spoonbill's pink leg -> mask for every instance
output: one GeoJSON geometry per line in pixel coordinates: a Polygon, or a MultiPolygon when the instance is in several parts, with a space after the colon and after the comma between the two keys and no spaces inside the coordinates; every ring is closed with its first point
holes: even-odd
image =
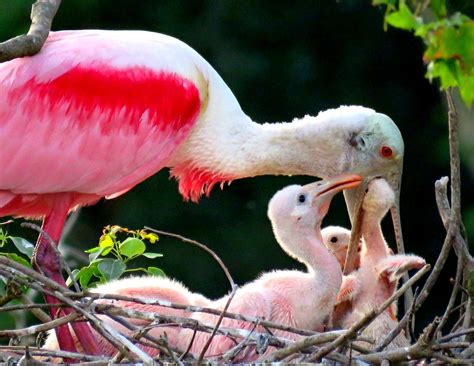
{"type": "MultiPolygon", "coordinates": [[[[55,253],[48,239],[41,233],[38,239],[33,256],[33,267],[37,270],[64,287],[67,287],[61,272],[60,258],[55,253]]],[[[44,218],[42,230],[48,234],[55,243],[59,243],[60,236],[67,216],[69,206],[64,204],[57,208],[44,218]]],[[[87,354],[99,355],[100,353],[96,345],[96,340],[92,333],[91,329],[87,323],[74,323],[73,321],[72,326],[77,337],[87,354]]],[[[76,352],[74,341],[67,324],[56,328],[56,334],[61,350],[67,351],[76,352]]],[[[69,308],[65,308],[59,312],[55,308],[51,308],[50,311],[52,318],[56,318],[62,315],[67,315],[73,311],[69,308]]],[[[52,296],[45,294],[46,303],[53,304],[61,303],[57,299],[52,296]]]]}

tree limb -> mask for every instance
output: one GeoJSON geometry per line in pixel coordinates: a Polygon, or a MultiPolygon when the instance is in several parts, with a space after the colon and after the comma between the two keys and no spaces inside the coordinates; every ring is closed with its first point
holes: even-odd
{"type": "Polygon", "coordinates": [[[0,62],[8,61],[19,57],[30,56],[35,54],[40,51],[48,36],[50,31],[53,19],[57,12],[61,3],[61,0],[38,0],[33,4],[30,19],[31,17],[31,25],[27,34],[18,36],[4,42],[0,43],[0,62]]]}

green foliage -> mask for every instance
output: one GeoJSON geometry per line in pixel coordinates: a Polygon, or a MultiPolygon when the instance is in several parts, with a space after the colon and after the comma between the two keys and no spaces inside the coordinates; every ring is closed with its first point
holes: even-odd
{"type": "MultiPolygon", "coordinates": [[[[20,237],[10,236],[7,231],[0,227],[0,248],[4,248],[11,242],[19,253],[19,254],[11,251],[5,252],[0,252],[0,255],[4,256],[24,266],[31,268],[30,260],[33,254],[34,245],[25,239],[20,237]]],[[[26,286],[19,286],[11,282],[9,282],[0,275],[0,306],[18,298],[29,290],[26,286]]]]}
{"type": "Polygon", "coordinates": [[[0,227],[0,248],[4,248],[10,241],[20,253],[24,255],[24,256],[19,255],[15,253],[9,252],[0,252],[0,255],[3,255],[23,265],[31,268],[30,260],[33,254],[34,245],[25,239],[20,237],[10,236],[4,229],[0,227]]]}
{"type": "MultiPolygon", "coordinates": [[[[146,247],[145,240],[153,244],[158,241],[158,235],[142,230],[131,230],[114,225],[116,226],[106,226],[103,231],[103,235],[100,237],[98,245],[85,251],[89,256],[89,264],[83,268],[74,270],[72,274],[79,283],[82,288],[87,288],[119,278],[126,272],[138,271],[157,276],[165,276],[164,272],[158,268],[154,267],[149,267],[127,268],[130,261],[139,257],[145,257],[150,259],[154,259],[162,256],[162,254],[154,252],[146,252],[146,247]],[[122,241],[121,237],[125,235],[126,236],[122,241]]],[[[72,281],[69,277],[66,284],[71,285],[72,281]]]]}
{"type": "Polygon", "coordinates": [[[374,0],[372,5],[386,5],[385,23],[393,27],[414,32],[415,36],[422,38],[426,46],[423,59],[428,66],[426,75],[431,81],[434,77],[440,80],[441,88],[458,87],[462,98],[467,105],[471,105],[474,99],[474,21],[467,16],[457,12],[450,16],[448,14],[445,0],[435,0],[428,2],[413,2],[415,11],[411,10],[404,0],[395,1],[391,0],[374,0]],[[432,15],[429,20],[419,15],[428,12],[432,15]]]}

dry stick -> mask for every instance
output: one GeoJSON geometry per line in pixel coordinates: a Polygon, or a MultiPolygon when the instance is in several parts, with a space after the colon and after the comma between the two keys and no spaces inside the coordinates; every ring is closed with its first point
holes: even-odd
{"type": "Polygon", "coordinates": [[[441,332],[447,321],[455,304],[461,283],[463,271],[463,260],[461,256],[458,256],[456,273],[455,278],[454,284],[450,298],[448,304],[437,328],[437,332],[441,332]]]}
{"type": "Polygon", "coordinates": [[[224,317],[224,313],[227,311],[234,296],[237,290],[237,286],[234,284],[232,284],[232,291],[229,296],[225,305],[219,317],[211,334],[206,343],[201,351],[201,352],[198,359],[198,365],[200,365],[201,364],[206,352],[210,346],[213,338],[216,334],[224,317]]]}
{"type": "Polygon", "coordinates": [[[367,314],[360,320],[357,322],[342,335],[328,345],[322,348],[314,355],[310,357],[308,361],[318,360],[327,355],[341,345],[347,340],[354,337],[358,332],[364,328],[379,315],[385,310],[395,301],[409,288],[425,274],[430,269],[430,265],[428,263],[422,268],[388,299],[381,305],[367,314]]]}
{"type": "Polygon", "coordinates": [[[193,330],[193,334],[190,341],[189,340],[188,346],[187,346],[185,351],[180,355],[179,360],[181,361],[187,356],[191,349],[192,345],[194,342],[197,332],[198,323],[196,322],[194,327],[193,330]]]}
{"type": "MultiPolygon", "coordinates": [[[[451,199],[452,205],[450,218],[451,224],[456,226],[457,236],[461,237],[460,232],[462,226],[461,209],[461,194],[459,144],[458,131],[458,116],[455,104],[452,95],[452,89],[447,89],[446,94],[448,109],[449,137],[451,176],[452,181],[451,190],[451,199]]],[[[463,286],[468,288],[469,284],[474,287],[474,283],[470,284],[471,278],[474,278],[474,260],[470,254],[466,241],[462,240],[455,240],[454,244],[454,248],[458,256],[462,256],[464,260],[464,273],[463,286]]],[[[471,288],[468,296],[469,302],[464,315],[464,327],[470,327],[474,326],[474,315],[472,312],[474,309],[474,289],[471,288]]]]}
{"type": "Polygon", "coordinates": [[[255,323],[249,331],[249,332],[248,336],[244,338],[241,342],[234,347],[227,351],[222,357],[222,363],[227,364],[236,357],[238,353],[242,351],[244,347],[246,347],[251,339],[251,336],[257,327],[259,323],[255,323]]]}
{"type": "Polygon", "coordinates": [[[0,338],[5,337],[18,337],[32,335],[40,332],[44,332],[52,329],[56,327],[61,325],[66,324],[77,319],[82,316],[76,312],[74,312],[67,315],[63,317],[58,318],[47,323],[44,323],[20,329],[10,330],[0,330],[0,338]]]}
{"type": "MultiPolygon", "coordinates": [[[[149,347],[157,348],[161,352],[165,352],[172,358],[173,362],[182,365],[182,363],[178,361],[173,351],[171,351],[169,347],[165,347],[166,341],[159,339],[146,333],[153,327],[153,323],[148,325],[144,327],[138,327],[132,324],[131,324],[121,317],[108,314],[106,315],[116,322],[122,325],[128,329],[134,332],[129,338],[139,342],[149,347]],[[142,337],[153,343],[150,344],[142,342],[141,339],[142,337]]],[[[119,362],[122,360],[118,358],[121,353],[119,353],[113,357],[113,360],[119,362]]]]}
{"type": "MultiPolygon", "coordinates": [[[[29,304],[18,305],[14,305],[4,306],[0,307],[0,312],[23,311],[27,310],[43,308],[58,307],[64,307],[64,305],[62,304],[43,304],[27,303],[29,304]]],[[[47,317],[50,318],[44,322],[51,321],[51,318],[47,317]]],[[[30,300],[28,299],[28,301],[32,301],[30,300]]]]}
{"type": "Polygon", "coordinates": [[[60,5],[61,0],[37,0],[35,4],[33,4],[30,17],[32,22],[27,34],[16,37],[6,41],[0,44],[0,62],[8,61],[18,57],[29,56],[36,54],[40,51],[47,38],[52,25],[52,21],[60,5]]]}
{"type": "Polygon", "coordinates": [[[212,250],[205,245],[195,240],[190,239],[180,235],[155,229],[147,226],[144,227],[144,228],[155,233],[166,236],[175,238],[180,240],[186,243],[194,245],[202,249],[212,256],[217,262],[224,272],[230,284],[232,290],[234,290],[235,285],[236,286],[228,269],[218,255],[212,250]]]}
{"type": "MultiPolygon", "coordinates": [[[[107,361],[108,358],[101,356],[94,356],[86,355],[81,353],[71,352],[52,350],[42,349],[44,348],[39,349],[32,347],[28,347],[28,351],[34,356],[56,357],[61,358],[67,358],[76,360],[93,361],[107,361]]],[[[0,352],[3,350],[15,353],[22,355],[25,353],[25,346],[0,346],[0,352]]]]}
{"type": "Polygon", "coordinates": [[[474,334],[474,328],[467,328],[469,329],[464,329],[458,332],[452,333],[438,339],[438,342],[443,342],[448,341],[455,338],[468,334],[474,334]]]}

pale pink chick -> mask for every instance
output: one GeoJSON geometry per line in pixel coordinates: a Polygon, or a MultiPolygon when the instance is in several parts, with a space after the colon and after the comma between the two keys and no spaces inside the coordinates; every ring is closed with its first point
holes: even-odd
{"type": "MultiPolygon", "coordinates": [[[[206,306],[210,303],[210,300],[199,294],[190,292],[184,285],[175,280],[163,277],[151,276],[144,276],[142,277],[131,277],[114,281],[100,285],[90,292],[105,294],[111,294],[127,296],[152,302],[158,300],[166,301],[185,305],[206,306]]],[[[188,317],[192,314],[186,311],[148,304],[141,304],[134,302],[110,300],[99,300],[98,303],[109,303],[121,307],[142,311],[157,313],[164,315],[183,317],[188,317]]],[[[175,348],[177,342],[179,330],[179,326],[172,326],[160,325],[152,329],[147,333],[157,338],[166,335],[170,347],[175,348]]],[[[98,334],[94,332],[97,342],[97,344],[103,355],[114,355],[118,350],[98,334]]],[[[100,316],[100,318],[117,330],[124,334],[131,335],[130,330],[106,316],[100,316]]],[[[43,347],[45,349],[58,350],[59,348],[55,332],[50,332],[48,337],[43,347]]],[[[146,326],[148,322],[144,320],[126,318],[128,322],[136,326],[146,326]]],[[[153,357],[160,352],[155,348],[138,346],[153,357]]],[[[83,352],[82,347],[73,332],[73,337],[78,351],[83,352]]]]}
{"type": "MultiPolygon", "coordinates": [[[[363,317],[370,311],[379,306],[396,291],[399,280],[406,271],[421,267],[426,264],[423,258],[413,255],[393,255],[384,238],[380,224],[382,219],[393,204],[395,196],[393,191],[384,179],[375,179],[369,183],[367,192],[363,202],[362,234],[363,238],[359,270],[351,273],[348,280],[344,281],[341,287],[341,293],[338,298],[338,302],[350,301],[349,307],[342,305],[343,309],[336,307],[334,315],[334,321],[344,328],[348,328],[363,317]],[[349,297],[343,297],[349,293],[349,297]]],[[[382,340],[398,323],[396,316],[396,305],[393,305],[380,315],[363,331],[363,335],[378,341],[382,340]]],[[[401,332],[388,348],[394,348],[408,345],[408,339],[401,332]]]]}
{"type": "MultiPolygon", "coordinates": [[[[351,235],[351,231],[345,228],[338,226],[327,226],[321,230],[324,245],[331,251],[338,261],[342,271],[344,268],[347,250],[349,245],[351,235]]],[[[355,269],[359,268],[360,262],[360,257],[361,243],[359,243],[357,255],[355,261],[355,269]]]]}
{"type": "MultiPolygon", "coordinates": [[[[298,328],[323,331],[330,317],[342,279],[342,273],[338,262],[323,244],[320,229],[321,222],[328,210],[332,197],[341,190],[359,186],[360,176],[346,175],[341,177],[302,186],[295,185],[287,187],[276,193],[269,203],[268,215],[272,223],[274,233],[279,244],[286,253],[307,266],[308,271],[282,270],[265,273],[256,280],[238,289],[227,311],[256,317],[298,328]]],[[[236,345],[234,341],[224,336],[215,336],[206,354],[209,357],[221,355],[236,345]]],[[[208,333],[198,332],[190,351],[198,356],[209,337],[208,333]]],[[[254,347],[248,347],[235,358],[235,362],[250,362],[258,357],[254,347]]],[[[221,326],[245,329],[251,329],[253,324],[225,318],[221,326]]],[[[207,314],[197,313],[192,316],[207,325],[214,326],[218,317],[207,314]]],[[[180,348],[184,349],[188,346],[193,332],[185,329],[180,336],[180,348]]],[[[219,310],[223,309],[228,299],[228,295],[212,303],[211,307],[219,310]]],[[[275,335],[295,340],[300,337],[287,332],[275,330],[275,335]]],[[[256,331],[266,333],[263,328],[257,327],[256,331]]]]}

